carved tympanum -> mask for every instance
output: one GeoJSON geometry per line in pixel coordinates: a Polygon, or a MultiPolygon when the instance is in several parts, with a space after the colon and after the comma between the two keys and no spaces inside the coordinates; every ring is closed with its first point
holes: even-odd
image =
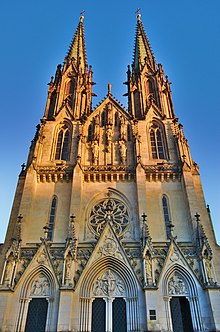
{"type": "Polygon", "coordinates": [[[118,275],[114,273],[109,269],[110,270],[105,271],[103,275],[100,277],[98,277],[94,284],[93,289],[93,294],[96,296],[123,296],[125,293],[125,286],[123,282],[119,277],[118,275]]]}

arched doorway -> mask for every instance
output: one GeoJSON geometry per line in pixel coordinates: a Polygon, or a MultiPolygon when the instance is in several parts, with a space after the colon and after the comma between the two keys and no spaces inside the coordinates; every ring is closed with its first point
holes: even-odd
{"type": "MultiPolygon", "coordinates": [[[[22,286],[20,297],[20,304],[18,309],[18,313],[16,325],[16,331],[23,332],[35,332],[56,331],[57,325],[57,316],[59,300],[59,291],[54,278],[49,269],[43,266],[39,266],[28,275],[24,282],[22,286]]],[[[41,253],[41,258],[43,255],[41,253]]]]}
{"type": "Polygon", "coordinates": [[[25,332],[35,332],[33,331],[41,332],[45,332],[47,316],[48,306],[48,301],[44,298],[33,298],[30,302],[29,304],[25,329],[25,332]]]}
{"type": "Polygon", "coordinates": [[[170,303],[171,316],[172,322],[173,332],[193,332],[193,329],[192,320],[189,302],[185,296],[181,297],[176,296],[178,297],[172,297],[170,303]]]}
{"type": "Polygon", "coordinates": [[[98,323],[94,321],[101,316],[101,326],[106,329],[102,331],[122,332],[133,331],[140,331],[139,323],[141,318],[138,314],[139,302],[144,304],[143,298],[138,298],[138,284],[132,272],[124,262],[120,259],[115,259],[115,257],[103,257],[97,261],[92,265],[83,279],[81,287],[80,298],[80,331],[88,331],[97,332],[102,330],[95,329],[98,323]]]}
{"type": "Polygon", "coordinates": [[[106,304],[103,298],[97,298],[93,301],[92,306],[92,332],[102,332],[106,331],[106,304]]]}
{"type": "Polygon", "coordinates": [[[109,329],[114,332],[127,332],[127,320],[126,303],[123,298],[116,298],[112,299],[108,298],[96,298],[92,304],[92,332],[104,332],[109,329]]]}
{"type": "Polygon", "coordinates": [[[127,324],[126,307],[126,303],[124,299],[122,298],[115,298],[113,302],[113,311],[112,316],[113,322],[112,327],[113,325],[113,332],[127,332],[127,324]]]}
{"type": "Polygon", "coordinates": [[[174,264],[166,273],[163,280],[165,308],[167,316],[167,329],[171,331],[178,332],[184,332],[203,331],[203,326],[202,321],[198,294],[197,287],[201,287],[196,282],[192,275],[185,268],[178,264],[174,264]]]}

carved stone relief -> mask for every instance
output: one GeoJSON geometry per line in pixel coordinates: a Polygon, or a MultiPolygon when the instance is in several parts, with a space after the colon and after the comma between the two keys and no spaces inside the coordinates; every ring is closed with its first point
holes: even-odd
{"type": "Polygon", "coordinates": [[[100,277],[98,277],[93,286],[93,292],[94,296],[109,296],[107,297],[114,296],[124,296],[125,294],[125,287],[124,283],[119,277],[116,273],[114,273],[109,269],[100,277]]]}
{"type": "Polygon", "coordinates": [[[169,295],[187,295],[188,293],[187,288],[184,281],[180,276],[176,275],[173,275],[168,282],[168,291],[169,295]]]}
{"type": "Polygon", "coordinates": [[[31,288],[30,295],[33,296],[49,296],[50,292],[50,287],[49,283],[47,279],[44,275],[40,274],[33,282],[31,288]]]}

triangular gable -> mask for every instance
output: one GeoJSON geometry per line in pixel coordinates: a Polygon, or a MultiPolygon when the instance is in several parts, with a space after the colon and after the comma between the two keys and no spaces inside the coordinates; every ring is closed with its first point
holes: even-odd
{"type": "Polygon", "coordinates": [[[149,109],[146,115],[146,119],[149,120],[156,117],[159,118],[162,122],[163,118],[161,113],[155,104],[152,104],[149,109]]]}
{"type": "Polygon", "coordinates": [[[187,260],[184,255],[181,249],[177,243],[174,238],[171,241],[170,246],[167,253],[167,256],[164,262],[160,275],[158,282],[158,284],[162,281],[165,274],[171,267],[176,265],[180,266],[195,276],[197,280],[201,283],[201,281],[198,276],[192,268],[187,260]]]}
{"type": "Polygon", "coordinates": [[[110,223],[107,223],[99,239],[93,252],[90,257],[84,270],[79,279],[79,283],[93,266],[96,266],[99,262],[101,260],[104,258],[116,260],[119,264],[121,261],[121,265],[126,266],[130,271],[130,272],[137,281],[139,284],[140,282],[134,271],[128,258],[125,252],[110,223]]]}
{"type": "Polygon", "coordinates": [[[56,120],[58,121],[62,120],[62,119],[67,117],[69,120],[73,121],[74,119],[72,112],[72,110],[67,101],[64,105],[62,105],[58,111],[55,116],[56,120]]]}
{"type": "Polygon", "coordinates": [[[108,103],[112,104],[113,107],[117,109],[117,111],[123,115],[127,120],[131,120],[132,117],[131,116],[121,104],[111,96],[109,95],[104,99],[103,99],[99,105],[95,108],[88,118],[89,119],[93,117],[99,113],[101,111],[102,111],[105,106],[107,106],[108,103]]]}
{"type": "Polygon", "coordinates": [[[34,256],[33,256],[31,261],[25,270],[18,282],[16,286],[23,280],[25,280],[28,276],[29,275],[33,273],[33,271],[37,270],[42,267],[45,268],[51,272],[53,272],[52,273],[58,284],[59,284],[59,282],[57,278],[56,272],[55,272],[51,257],[50,256],[47,244],[43,239],[42,243],[37,251],[34,256]]]}

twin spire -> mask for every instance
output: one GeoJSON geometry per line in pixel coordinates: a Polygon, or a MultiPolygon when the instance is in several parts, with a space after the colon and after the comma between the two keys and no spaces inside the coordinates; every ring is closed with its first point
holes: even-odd
{"type": "MultiPolygon", "coordinates": [[[[135,40],[134,55],[133,62],[133,66],[136,72],[140,71],[146,63],[150,66],[153,71],[156,69],[155,59],[153,54],[146,34],[144,30],[143,24],[141,20],[141,14],[138,12],[137,17],[136,33],[135,40]]],[[[73,59],[78,68],[81,68],[82,72],[84,73],[87,66],[86,52],[84,30],[84,17],[83,15],[84,11],[82,11],[82,15],[80,16],[80,20],[75,33],[68,52],[67,57],[69,61],[73,59]]]]}
{"type": "Polygon", "coordinates": [[[66,57],[69,61],[73,59],[74,60],[77,67],[81,69],[84,74],[85,71],[86,66],[87,68],[86,49],[85,45],[84,26],[83,21],[85,16],[81,15],[80,20],[75,33],[68,52],[67,57],[66,57]]]}
{"type": "Polygon", "coordinates": [[[146,63],[150,66],[153,71],[156,69],[155,59],[153,54],[151,50],[150,44],[146,35],[143,24],[141,20],[141,14],[139,13],[138,12],[137,19],[135,42],[134,52],[133,65],[136,72],[140,71],[146,63]]]}

